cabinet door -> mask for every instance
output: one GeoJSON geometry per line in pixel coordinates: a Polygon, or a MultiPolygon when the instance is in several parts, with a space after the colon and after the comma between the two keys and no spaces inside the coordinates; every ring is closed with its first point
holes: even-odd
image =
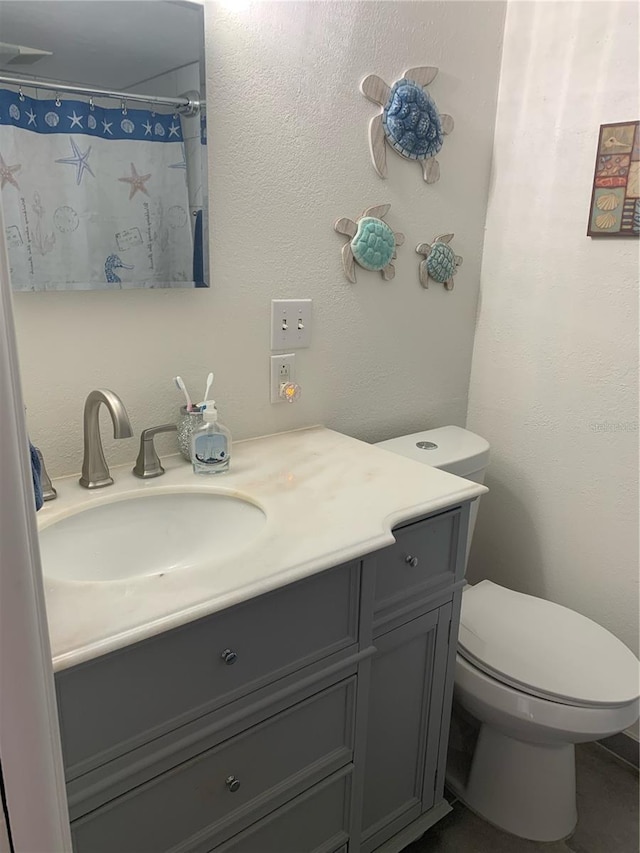
{"type": "Polygon", "coordinates": [[[363,853],[373,850],[433,805],[446,671],[451,607],[449,603],[375,639],[376,652],[372,664],[364,775],[363,819],[362,823],[363,853]]]}

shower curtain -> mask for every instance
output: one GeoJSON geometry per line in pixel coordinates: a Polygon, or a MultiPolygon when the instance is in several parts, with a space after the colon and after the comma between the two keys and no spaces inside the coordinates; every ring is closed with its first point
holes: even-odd
{"type": "Polygon", "coordinates": [[[67,99],[41,100],[0,88],[0,181],[13,290],[51,290],[153,287],[193,287],[193,237],[187,181],[187,165],[180,117],[136,109],[100,107],[87,102],[67,99]]]}
{"type": "MultiPolygon", "coordinates": [[[[47,619],[28,451],[28,444],[8,271],[8,261],[3,238],[3,217],[0,208],[0,760],[3,788],[0,811],[8,811],[7,825],[13,851],[72,851],[71,840],[47,619]]],[[[0,850],[5,851],[5,847],[0,831],[0,850]]]]}

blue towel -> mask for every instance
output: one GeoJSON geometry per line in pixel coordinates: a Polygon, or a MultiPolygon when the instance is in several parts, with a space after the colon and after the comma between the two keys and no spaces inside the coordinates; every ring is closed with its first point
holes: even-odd
{"type": "Polygon", "coordinates": [[[37,450],[29,440],[30,457],[32,477],[35,501],[35,505],[36,511],[40,510],[43,505],[43,497],[41,481],[41,462],[37,450]]]}
{"type": "Polygon", "coordinates": [[[195,287],[207,287],[204,277],[204,242],[203,229],[203,210],[197,210],[194,232],[193,269],[193,277],[195,287]]]}

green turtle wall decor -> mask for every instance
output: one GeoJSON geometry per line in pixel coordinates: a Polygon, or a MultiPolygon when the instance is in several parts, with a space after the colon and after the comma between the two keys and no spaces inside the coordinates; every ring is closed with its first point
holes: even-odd
{"type": "Polygon", "coordinates": [[[394,232],[383,219],[390,208],[390,203],[367,208],[356,221],[346,218],[341,218],[335,222],[334,229],[339,233],[347,236],[351,239],[343,245],[342,256],[345,275],[350,282],[356,283],[355,262],[366,269],[380,272],[385,280],[392,280],[395,275],[395,268],[391,262],[396,256],[397,247],[403,244],[405,238],[402,233],[394,232]]]}
{"type": "Polygon", "coordinates": [[[463,257],[455,255],[449,244],[455,235],[451,233],[435,237],[432,243],[421,243],[416,248],[416,252],[424,256],[419,265],[419,276],[420,282],[424,288],[428,288],[429,279],[443,284],[447,290],[452,290],[454,286],[454,277],[458,268],[463,262],[463,257]]]}
{"type": "Polygon", "coordinates": [[[368,75],[361,83],[360,87],[363,94],[374,103],[382,107],[382,112],[370,121],[370,150],[375,171],[383,178],[387,177],[386,150],[387,143],[403,157],[421,162],[424,180],[428,183],[438,182],[440,175],[440,168],[435,156],[443,146],[443,136],[452,132],[454,125],[453,117],[440,113],[433,99],[425,88],[438,74],[438,67],[414,67],[406,70],[401,79],[397,80],[391,87],[377,75],[368,75]]]}

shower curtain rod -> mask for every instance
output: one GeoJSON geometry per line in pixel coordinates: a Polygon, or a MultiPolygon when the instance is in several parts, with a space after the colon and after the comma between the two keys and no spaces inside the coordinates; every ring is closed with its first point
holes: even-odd
{"type": "Polygon", "coordinates": [[[187,92],[183,96],[175,98],[155,96],[85,87],[60,83],[50,82],[4,75],[0,75],[0,83],[15,85],[19,87],[41,88],[60,93],[82,94],[91,97],[102,97],[118,99],[124,102],[139,102],[174,107],[178,113],[187,116],[194,116],[198,114],[201,108],[201,103],[199,93],[194,91],[187,92]]]}

